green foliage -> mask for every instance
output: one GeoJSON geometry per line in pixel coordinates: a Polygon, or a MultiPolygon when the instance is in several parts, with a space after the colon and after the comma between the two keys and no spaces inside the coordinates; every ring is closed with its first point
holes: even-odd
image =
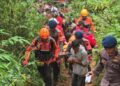
{"type": "Polygon", "coordinates": [[[15,37],[11,37],[7,40],[2,40],[2,41],[1,45],[4,46],[9,46],[14,45],[14,47],[16,43],[21,43],[19,44],[23,45],[27,44],[25,43],[30,44],[29,42],[22,37],[18,36],[13,36],[15,37]]]}
{"type": "Polygon", "coordinates": [[[0,39],[0,78],[0,86],[44,86],[44,84],[37,70],[36,65],[34,61],[34,55],[32,55],[32,61],[29,62],[28,66],[23,67],[21,64],[23,59],[26,45],[30,44],[29,40],[33,39],[33,38],[42,26],[43,26],[45,19],[42,15],[37,12],[35,6],[34,8],[35,0],[16,0],[18,1],[12,0],[0,0],[0,39]]]}
{"type": "Polygon", "coordinates": [[[34,35],[39,29],[39,28],[43,26],[44,22],[43,20],[45,20],[44,16],[40,14],[37,12],[35,6],[34,8],[34,4],[35,0],[25,0],[27,1],[21,0],[17,1],[11,0],[7,1],[1,1],[0,6],[0,14],[1,12],[0,21],[1,21],[0,24],[0,28],[5,28],[7,32],[8,30],[10,34],[11,33],[14,36],[19,35],[17,36],[22,36],[26,38],[30,37],[34,37],[34,35]]]}
{"type": "Polygon", "coordinates": [[[44,83],[43,82],[39,77],[41,76],[38,76],[37,69],[35,63],[31,62],[33,63],[30,62],[27,67],[24,67],[20,64],[21,60],[20,58],[16,58],[14,55],[4,51],[4,52],[0,54],[0,64],[1,62],[0,69],[0,85],[3,86],[40,86],[38,85],[43,86],[44,83]]]}
{"type": "MultiPolygon", "coordinates": [[[[3,86],[22,86],[20,85],[25,86],[43,86],[44,84],[40,77],[38,72],[37,71],[36,65],[35,62],[31,62],[27,65],[29,66],[24,67],[21,65],[22,61],[22,60],[24,56],[20,57],[18,52],[22,52],[18,49],[24,48],[22,47],[25,47],[25,44],[29,44],[29,41],[25,40],[23,37],[17,36],[11,37],[10,34],[2,30],[0,30],[0,35],[4,35],[3,37],[7,35],[9,35],[8,39],[4,40],[2,40],[0,41],[0,45],[2,45],[0,50],[0,64],[1,62],[0,69],[0,85],[3,86]],[[16,49],[17,47],[17,51],[16,49]]],[[[34,61],[34,58],[31,59],[34,61]]]]}
{"type": "Polygon", "coordinates": [[[0,31],[0,35],[10,35],[10,34],[4,31],[4,29],[1,29],[0,31]]]}
{"type": "MultiPolygon", "coordinates": [[[[37,10],[43,3],[37,3],[36,0],[0,0],[0,64],[1,62],[0,69],[0,86],[42,86],[44,85],[42,80],[37,71],[37,69],[34,60],[34,55],[31,55],[31,60],[28,65],[28,66],[23,67],[21,64],[22,61],[24,56],[25,48],[26,45],[30,44],[30,42],[34,37],[39,30],[44,24],[46,21],[45,17],[41,14],[38,13],[37,10]]],[[[97,52],[102,48],[101,43],[101,39],[106,35],[114,35],[118,40],[118,46],[120,49],[120,34],[119,36],[120,30],[120,10],[119,12],[120,4],[120,0],[71,0],[71,1],[67,6],[67,7],[72,10],[67,14],[65,14],[67,19],[73,20],[73,18],[79,17],[81,9],[86,8],[87,8],[90,13],[91,18],[92,17],[97,30],[97,33],[95,34],[99,47],[99,49],[94,49],[93,52],[97,52]]],[[[101,79],[98,78],[97,81],[94,86],[98,86],[99,83],[101,79]]],[[[48,2],[53,4],[51,0],[45,0],[45,4],[46,3],[48,2]]],[[[99,59],[96,53],[95,58],[97,62],[99,59]]]]}

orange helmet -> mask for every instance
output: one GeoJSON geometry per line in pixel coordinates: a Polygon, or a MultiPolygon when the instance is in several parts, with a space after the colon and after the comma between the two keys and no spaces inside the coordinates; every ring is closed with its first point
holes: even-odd
{"type": "Polygon", "coordinates": [[[89,13],[87,9],[82,9],[81,14],[80,12],[81,16],[88,16],[89,13]]]}
{"type": "Polygon", "coordinates": [[[50,33],[48,29],[46,28],[41,28],[40,31],[40,37],[44,39],[47,39],[50,35],[50,33]]]}

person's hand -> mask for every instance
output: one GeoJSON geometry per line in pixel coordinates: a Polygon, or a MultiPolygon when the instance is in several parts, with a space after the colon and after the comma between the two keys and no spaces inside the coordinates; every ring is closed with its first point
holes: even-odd
{"type": "Polygon", "coordinates": [[[53,60],[54,63],[56,61],[56,57],[54,57],[53,60]]]}
{"type": "Polygon", "coordinates": [[[25,60],[22,62],[23,66],[24,66],[28,64],[28,62],[29,61],[25,60]]]}
{"type": "Polygon", "coordinates": [[[65,41],[64,44],[65,45],[69,44],[65,41]]]}
{"type": "Polygon", "coordinates": [[[74,58],[73,57],[73,62],[76,63],[78,62],[78,59],[74,58]]]}
{"type": "Polygon", "coordinates": [[[116,56],[112,58],[112,62],[119,63],[120,61],[120,60],[119,56],[116,56]]]}
{"type": "Polygon", "coordinates": [[[102,59],[101,61],[103,64],[107,64],[107,60],[106,59],[102,59]]]}
{"type": "Polygon", "coordinates": [[[91,71],[87,73],[92,76],[92,78],[95,76],[93,72],[94,71],[91,71]]]}
{"type": "Polygon", "coordinates": [[[68,58],[68,60],[66,60],[70,63],[73,63],[73,58],[68,58]]]}
{"type": "Polygon", "coordinates": [[[53,59],[50,59],[44,63],[48,64],[46,65],[48,65],[53,62],[53,59]]]}

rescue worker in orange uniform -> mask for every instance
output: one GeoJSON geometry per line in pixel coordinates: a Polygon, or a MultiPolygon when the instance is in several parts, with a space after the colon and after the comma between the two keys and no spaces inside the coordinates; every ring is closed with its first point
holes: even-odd
{"type": "Polygon", "coordinates": [[[53,86],[52,71],[51,63],[55,61],[56,59],[56,57],[58,57],[56,53],[57,53],[57,46],[55,41],[51,36],[50,38],[50,33],[48,29],[47,28],[43,28],[41,29],[40,30],[40,35],[33,40],[31,44],[27,47],[25,54],[25,60],[23,61],[23,65],[27,65],[29,60],[31,51],[34,51],[35,52],[35,56],[38,69],[38,70],[42,77],[45,83],[45,86],[53,86]]]}
{"type": "Polygon", "coordinates": [[[90,27],[90,29],[94,32],[96,32],[96,29],[93,22],[91,16],[90,18],[89,13],[87,9],[82,9],[81,14],[80,12],[80,17],[77,21],[77,25],[80,21],[83,21],[85,25],[90,27]]]}

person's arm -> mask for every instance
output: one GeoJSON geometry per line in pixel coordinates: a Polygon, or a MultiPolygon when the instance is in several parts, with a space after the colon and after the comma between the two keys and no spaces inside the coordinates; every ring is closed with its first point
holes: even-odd
{"type": "Polygon", "coordinates": [[[67,60],[68,63],[74,63],[74,59],[73,61],[74,57],[73,59],[72,54],[67,60]]]}
{"type": "Polygon", "coordinates": [[[106,59],[103,57],[101,56],[107,56],[103,54],[104,50],[102,50],[99,54],[98,58],[99,56],[99,60],[96,66],[93,70],[89,72],[90,75],[95,76],[99,76],[99,75],[102,71],[104,69],[104,65],[107,63],[107,59],[106,59]]]}
{"type": "Polygon", "coordinates": [[[32,50],[36,50],[37,48],[35,42],[36,44],[36,39],[34,39],[31,44],[27,47],[25,54],[25,58],[23,62],[24,66],[25,65],[28,63],[30,56],[30,54],[32,50]]]}
{"type": "Polygon", "coordinates": [[[58,58],[59,48],[54,39],[51,39],[51,46],[52,44],[51,48],[52,46],[52,51],[54,55],[53,60],[54,61],[58,58]]]}
{"type": "Polygon", "coordinates": [[[66,50],[66,52],[70,52],[70,51],[72,47],[71,43],[70,45],[69,43],[66,50]]]}
{"type": "Polygon", "coordinates": [[[81,15],[76,21],[77,26],[82,19],[81,15]]]}
{"type": "MultiPolygon", "coordinates": [[[[64,41],[62,42],[66,43],[66,39],[63,31],[61,31],[58,33],[59,39],[59,41],[64,41]]],[[[62,28],[61,27],[61,29],[62,29],[62,28]]]]}
{"type": "Polygon", "coordinates": [[[98,64],[97,65],[93,71],[94,75],[99,76],[99,75],[102,71],[104,68],[104,64],[99,60],[98,64]]]}
{"type": "Polygon", "coordinates": [[[87,52],[83,52],[82,56],[79,57],[81,58],[76,58],[75,63],[77,63],[83,66],[87,66],[88,64],[88,58],[87,60],[88,55],[87,52]]]}
{"type": "Polygon", "coordinates": [[[90,19],[90,23],[91,29],[94,31],[92,32],[96,32],[96,29],[93,22],[91,18],[90,19]]]}
{"type": "Polygon", "coordinates": [[[69,39],[67,50],[67,52],[71,52],[70,51],[72,47],[72,43],[75,39],[75,36],[73,34],[69,39]]]}
{"type": "Polygon", "coordinates": [[[67,61],[70,63],[76,63],[74,62],[75,58],[75,57],[73,53],[74,52],[72,48],[71,47],[70,52],[71,54],[67,61]]]}

